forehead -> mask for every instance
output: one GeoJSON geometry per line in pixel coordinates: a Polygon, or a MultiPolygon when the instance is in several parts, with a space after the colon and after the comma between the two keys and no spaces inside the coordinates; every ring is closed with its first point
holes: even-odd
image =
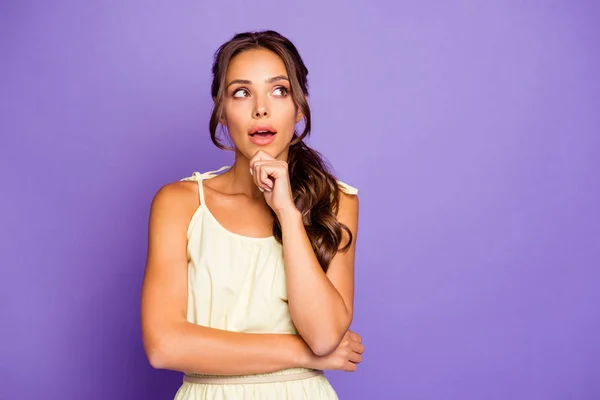
{"type": "Polygon", "coordinates": [[[243,52],[235,56],[230,62],[227,70],[226,77],[227,81],[234,79],[241,79],[250,80],[254,82],[263,81],[269,78],[280,75],[288,75],[283,61],[277,54],[265,49],[251,49],[243,52]]]}

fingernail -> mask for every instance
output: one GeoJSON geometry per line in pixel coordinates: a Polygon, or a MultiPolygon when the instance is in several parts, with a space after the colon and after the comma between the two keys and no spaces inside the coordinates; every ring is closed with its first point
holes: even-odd
{"type": "Polygon", "coordinates": [[[263,191],[265,190],[260,187],[258,187],[261,192],[265,192],[263,191]]]}
{"type": "Polygon", "coordinates": [[[250,170],[250,175],[253,175],[253,171],[251,167],[250,169],[249,172],[250,170]]]}

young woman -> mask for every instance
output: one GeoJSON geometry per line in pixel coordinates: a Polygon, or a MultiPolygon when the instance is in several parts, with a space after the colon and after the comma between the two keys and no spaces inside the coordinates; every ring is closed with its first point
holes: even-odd
{"type": "Polygon", "coordinates": [[[311,124],[307,85],[307,70],[296,48],[288,39],[273,31],[238,34],[221,46],[215,55],[212,88],[214,107],[210,122],[211,139],[220,149],[232,149],[236,154],[233,166],[191,176],[160,188],[152,203],[149,224],[149,250],[143,287],[141,315],[144,346],[152,367],[185,372],[184,381],[175,399],[337,399],[336,394],[323,374],[323,370],[355,371],[364,350],[360,336],[348,330],[353,316],[354,260],[358,221],[357,190],[333,178],[321,156],[301,141],[310,133],[311,124]],[[232,147],[224,146],[216,136],[219,124],[226,129],[232,147]],[[299,136],[295,128],[303,120],[305,125],[299,136]]]}

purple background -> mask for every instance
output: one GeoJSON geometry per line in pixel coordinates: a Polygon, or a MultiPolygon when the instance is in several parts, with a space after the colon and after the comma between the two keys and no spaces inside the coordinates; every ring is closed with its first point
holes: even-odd
{"type": "Polygon", "coordinates": [[[357,262],[356,318],[352,327],[365,337],[366,357],[357,374],[329,373],[341,399],[600,399],[600,191],[599,187],[600,113],[599,3],[588,1],[508,2],[404,2],[156,1],[54,1],[0,2],[0,172],[1,176],[0,399],[170,399],[180,383],[180,373],[150,369],[143,352],[139,323],[139,295],[145,260],[148,210],[153,194],[165,183],[230,163],[232,156],[211,146],[207,129],[210,109],[209,79],[213,51],[236,32],[268,28],[278,30],[296,43],[309,67],[314,129],[310,143],[331,160],[340,179],[361,189],[361,218],[357,262]]]}

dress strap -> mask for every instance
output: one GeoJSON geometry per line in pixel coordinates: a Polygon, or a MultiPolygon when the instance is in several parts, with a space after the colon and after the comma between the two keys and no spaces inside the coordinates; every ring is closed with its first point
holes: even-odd
{"type": "Polygon", "coordinates": [[[203,180],[212,178],[218,175],[218,174],[226,169],[231,168],[231,166],[224,166],[214,171],[209,171],[204,173],[194,172],[191,176],[180,180],[183,181],[198,181],[198,191],[201,205],[205,205],[203,185],[203,180]]]}
{"type": "Polygon", "coordinates": [[[341,190],[347,194],[356,195],[358,194],[358,189],[347,184],[343,182],[338,180],[337,182],[341,190]]]}

